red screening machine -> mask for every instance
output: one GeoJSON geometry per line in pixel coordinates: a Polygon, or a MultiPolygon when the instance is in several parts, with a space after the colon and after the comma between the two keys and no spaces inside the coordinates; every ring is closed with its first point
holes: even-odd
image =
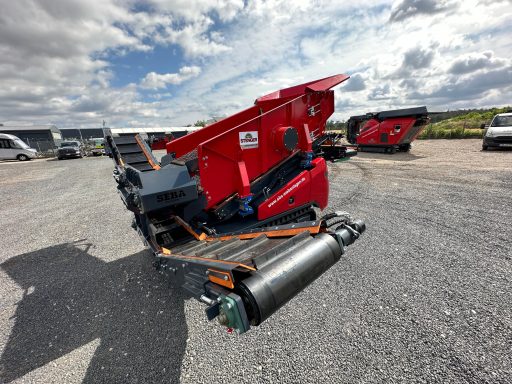
{"type": "Polygon", "coordinates": [[[106,131],[106,141],[112,152],[115,165],[114,174],[123,203],[134,213],[133,226],[153,252],[157,269],[170,271],[172,276],[180,280],[184,288],[208,305],[206,312],[209,319],[217,318],[219,323],[243,333],[253,325],[258,325],[338,261],[348,245],[353,243],[366,228],[362,221],[353,219],[345,213],[329,213],[318,219],[314,208],[325,209],[328,202],[328,172],[322,149],[325,138],[325,123],[334,110],[334,91],[330,89],[349,78],[345,75],[337,75],[274,92],[256,100],[254,106],[197,131],[166,144],[167,154],[158,162],[142,136],[116,137],[106,131]]]}
{"type": "Polygon", "coordinates": [[[358,150],[365,151],[394,153],[397,151],[409,151],[412,143],[421,132],[429,121],[427,107],[418,107],[405,109],[384,111],[376,113],[369,113],[365,115],[350,117],[347,123],[347,138],[350,143],[358,145],[358,150]]]}

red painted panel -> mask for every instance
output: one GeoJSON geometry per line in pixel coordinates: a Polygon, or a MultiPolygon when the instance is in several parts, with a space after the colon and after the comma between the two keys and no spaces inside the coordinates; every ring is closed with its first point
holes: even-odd
{"type": "Polygon", "coordinates": [[[258,220],[263,220],[281,213],[306,204],[310,202],[311,188],[311,176],[309,171],[304,171],[271,196],[258,207],[258,220]]]}
{"type": "Polygon", "coordinates": [[[315,202],[318,206],[322,210],[326,208],[328,204],[329,188],[328,175],[328,171],[326,163],[324,158],[317,158],[313,160],[313,167],[310,172],[311,174],[311,190],[310,201],[315,202]]]}
{"type": "MultiPolygon", "coordinates": [[[[198,157],[201,185],[207,194],[207,209],[223,201],[226,197],[236,194],[243,196],[246,188],[241,181],[242,180],[237,163],[243,161],[250,181],[255,179],[290,156],[291,152],[276,144],[275,136],[279,129],[284,126],[296,128],[299,136],[299,143],[295,151],[311,151],[311,139],[323,134],[326,121],[334,110],[334,92],[329,90],[319,91],[309,91],[306,87],[302,87],[306,93],[295,97],[296,88],[293,92],[287,91],[285,99],[267,98],[261,98],[256,101],[256,108],[260,111],[259,115],[231,128],[225,127],[225,131],[207,140],[198,143],[198,157]]],[[[216,130],[220,130],[221,125],[229,123],[229,118],[210,126],[217,126],[216,130]]],[[[178,147],[181,138],[171,143],[178,147]]],[[[326,85],[332,85],[335,81],[324,81],[326,85]]],[[[186,137],[190,138],[197,133],[192,133],[186,137]]],[[[334,80],[346,79],[342,76],[334,80]]],[[[251,114],[246,109],[247,118],[251,114]]]]}
{"type": "Polygon", "coordinates": [[[258,206],[258,220],[263,220],[292,209],[299,207],[308,203],[316,203],[322,210],[327,206],[329,189],[327,175],[327,168],[324,158],[317,158],[313,160],[311,169],[302,172],[262,203],[258,206]]]}
{"type": "Polygon", "coordinates": [[[276,144],[275,136],[280,127],[296,127],[299,137],[298,147],[292,152],[299,151],[306,152],[311,151],[311,140],[323,134],[326,122],[334,110],[334,93],[330,88],[348,79],[347,75],[337,75],[277,91],[257,99],[254,106],[204,128],[168,143],[166,147],[168,153],[175,152],[177,158],[197,148],[199,172],[202,187],[207,197],[207,210],[235,193],[243,197],[247,189],[247,178],[251,182],[290,156],[291,152],[276,144]],[[240,168],[239,163],[246,166],[240,168]]]}
{"type": "Polygon", "coordinates": [[[357,139],[357,144],[364,145],[396,145],[406,143],[412,143],[425,127],[421,126],[413,127],[416,121],[416,117],[399,117],[397,118],[389,118],[379,123],[377,119],[372,119],[366,122],[364,126],[361,128],[360,133],[357,139]],[[388,142],[381,142],[381,133],[386,133],[388,138],[388,142]],[[396,129],[399,125],[400,129],[396,129]]]}

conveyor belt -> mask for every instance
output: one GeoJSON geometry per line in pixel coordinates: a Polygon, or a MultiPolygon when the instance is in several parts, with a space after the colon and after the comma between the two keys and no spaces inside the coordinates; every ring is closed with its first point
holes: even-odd
{"type": "Polygon", "coordinates": [[[118,137],[112,137],[115,145],[124,163],[142,172],[145,172],[154,170],[136,139],[135,136],[120,136],[118,137]]]}
{"type": "Polygon", "coordinates": [[[254,267],[263,261],[267,262],[281,253],[296,247],[300,247],[302,243],[309,241],[312,237],[307,229],[293,236],[286,238],[285,237],[271,238],[264,234],[251,239],[244,240],[234,237],[224,240],[203,241],[195,240],[183,245],[175,247],[169,249],[170,253],[167,257],[194,257],[219,261],[234,262],[254,267]]]}

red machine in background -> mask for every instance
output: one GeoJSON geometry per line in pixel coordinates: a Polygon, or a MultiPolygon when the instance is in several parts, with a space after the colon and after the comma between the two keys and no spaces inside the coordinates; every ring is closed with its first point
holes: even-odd
{"type": "Polygon", "coordinates": [[[421,132],[429,121],[427,109],[424,105],[423,107],[384,111],[375,113],[369,113],[365,115],[350,117],[347,123],[347,140],[352,144],[356,144],[359,151],[367,151],[393,153],[397,151],[409,151],[412,143],[421,132]]]}
{"type": "Polygon", "coordinates": [[[152,150],[165,150],[166,148],[167,143],[168,143],[174,139],[174,138],[171,134],[161,137],[157,137],[152,139],[150,145],[152,150]]]}
{"type": "MultiPolygon", "coordinates": [[[[328,204],[328,172],[324,156],[327,148],[325,126],[327,120],[334,111],[334,92],[330,89],[348,79],[347,75],[337,75],[274,92],[258,99],[252,107],[166,144],[167,154],[158,162],[142,135],[118,138],[106,129],[106,142],[112,153],[115,164],[114,176],[123,202],[134,215],[133,226],[156,257],[155,266],[181,281],[183,287],[198,299],[208,304],[206,312],[209,319],[217,318],[221,324],[245,333],[253,324],[257,326],[338,261],[347,247],[358,239],[365,229],[364,222],[352,219],[345,213],[330,213],[317,220],[315,206],[323,210],[328,204]]],[[[333,146],[327,149],[330,157],[344,156],[342,149],[333,146]]],[[[331,137],[330,142],[335,143],[337,139],[331,137]]]]}

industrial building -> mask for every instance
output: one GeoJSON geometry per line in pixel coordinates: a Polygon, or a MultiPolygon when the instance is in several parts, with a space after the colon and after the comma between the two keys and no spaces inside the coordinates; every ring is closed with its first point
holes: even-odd
{"type": "MultiPolygon", "coordinates": [[[[156,138],[161,138],[171,134],[175,139],[201,127],[136,127],[134,128],[108,128],[115,134],[120,136],[133,135],[140,133],[146,133],[148,136],[156,138]]],[[[93,138],[104,137],[103,128],[61,128],[62,138],[65,140],[77,139],[75,140],[89,140],[93,138]]]]}
{"type": "MultiPolygon", "coordinates": [[[[18,137],[30,146],[41,152],[49,151],[59,146],[62,140],[75,140],[86,141],[95,138],[100,138],[104,136],[103,128],[64,128],[60,129],[53,125],[42,125],[22,126],[0,125],[0,133],[7,133],[18,137]]],[[[113,134],[121,136],[132,136],[136,134],[143,133],[147,134],[154,144],[155,149],[163,149],[166,143],[172,138],[178,138],[203,127],[136,127],[134,128],[109,128],[113,134]]]]}
{"type": "Polygon", "coordinates": [[[103,132],[103,128],[61,128],[62,136],[64,140],[89,140],[93,138],[99,138],[104,136],[103,132]]]}
{"type": "Polygon", "coordinates": [[[120,136],[133,135],[141,133],[146,133],[149,137],[162,138],[167,135],[171,135],[176,138],[183,136],[202,127],[195,127],[146,127],[124,128],[110,128],[111,132],[120,136]]]}
{"type": "Polygon", "coordinates": [[[58,146],[63,139],[61,131],[54,125],[40,125],[24,126],[4,125],[0,125],[0,133],[7,133],[18,137],[31,147],[41,152],[43,152],[51,150],[58,146]]]}

